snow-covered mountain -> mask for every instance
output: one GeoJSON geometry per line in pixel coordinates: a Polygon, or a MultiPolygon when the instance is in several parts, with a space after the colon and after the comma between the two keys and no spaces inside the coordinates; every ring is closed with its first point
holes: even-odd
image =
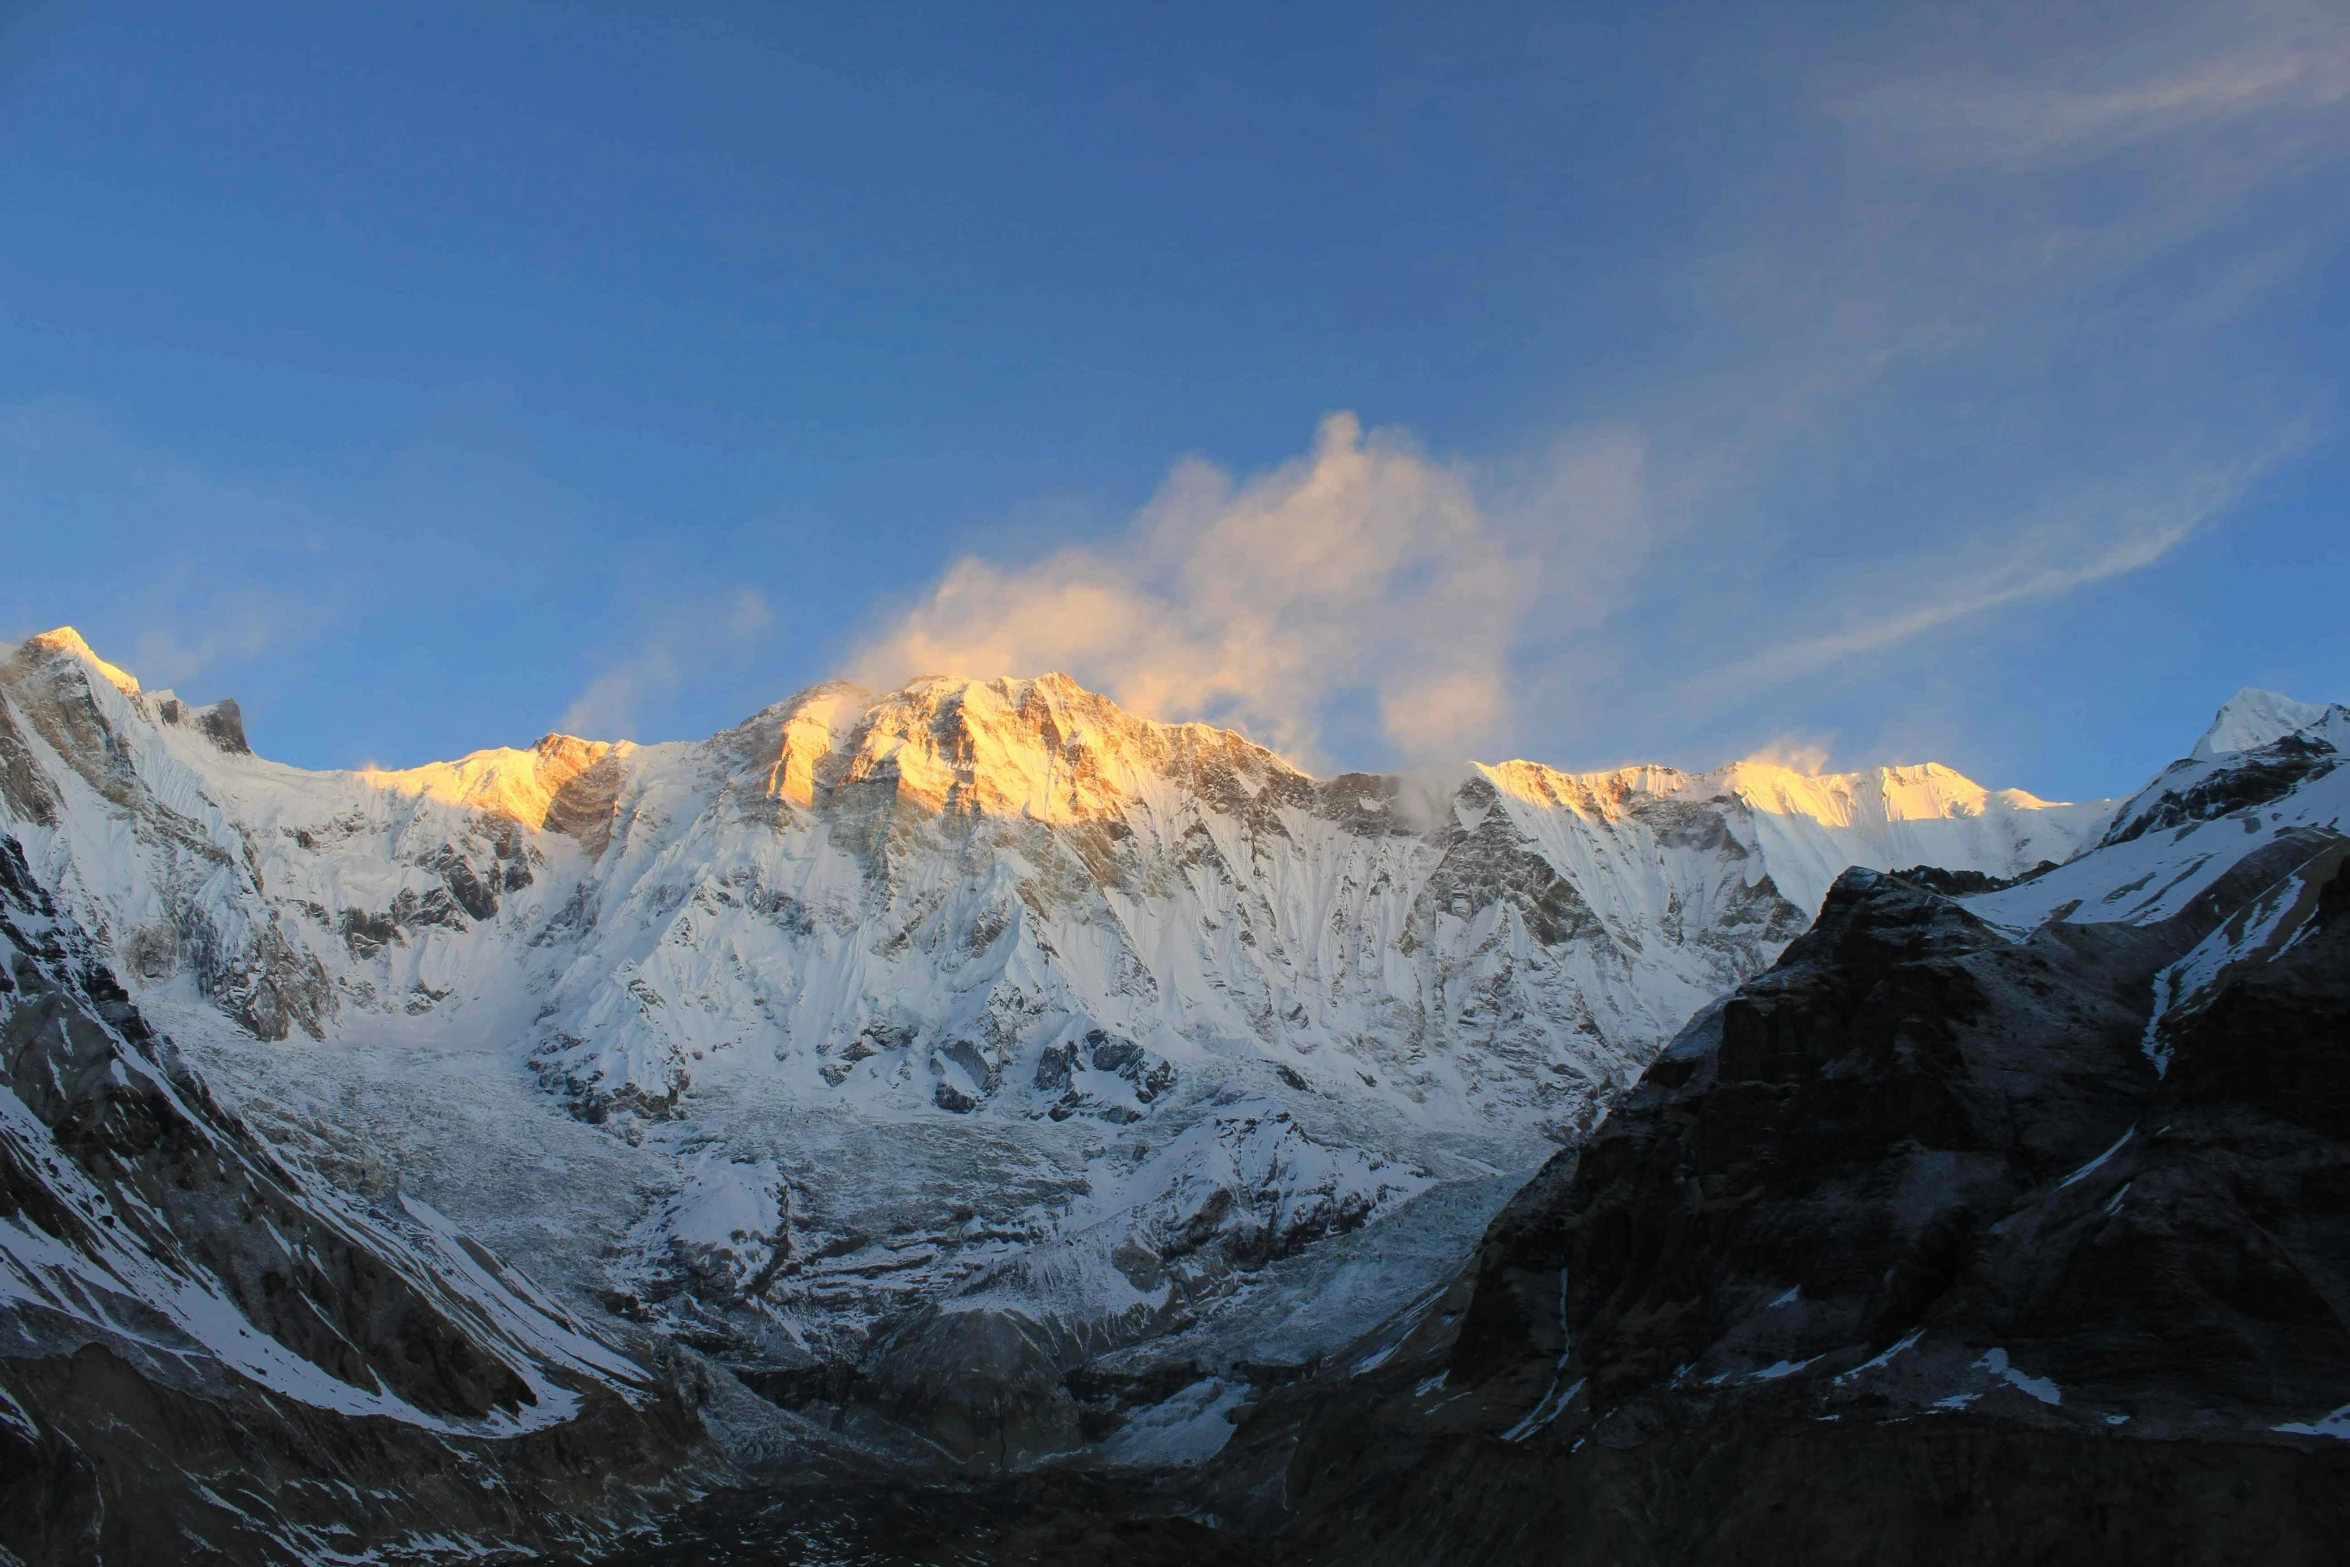
{"type": "Polygon", "coordinates": [[[2350,1436],[2350,1053],[2350,712],[2247,691],[2225,706],[2202,743],[2123,805],[2098,845],[2044,876],[1989,890],[1948,875],[1846,872],[1808,932],[1774,966],[1695,1018],[1589,1140],[1559,1154],[1506,1205],[1464,1273],[1245,1417],[1197,1504],[1257,1534],[1279,1529],[1292,1560],[1362,1564],[1536,1560],[1533,1543],[1572,1537],[1586,1559],[1625,1562],[2328,1560],[2340,1557],[2350,1436]]]}
{"type": "MultiPolygon", "coordinates": [[[[140,687],[65,629],[28,640],[0,668],[0,827],[134,991],[255,1126],[362,1197],[404,1192],[450,1215],[567,1298],[684,1334],[783,1403],[824,1403],[876,1443],[1009,1463],[1094,1439],[1190,1365],[1193,1403],[1215,1404],[1245,1358],[1332,1349],[1451,1267],[1522,1173],[1583,1130],[1693,1012],[1774,961],[1846,865],[1937,867],[2009,879],[2119,831],[2112,802],[2052,804],[1929,765],[1815,777],[1760,763],[1570,774],[1522,761],[1470,768],[1448,789],[1361,773],[1317,780],[1233,733],[1141,720],[1068,680],[922,680],[891,694],[822,685],[703,742],[636,746],[556,737],[408,771],[306,772],[252,755],[233,702],[200,709],[140,687]]],[[[2215,745],[2293,716],[2274,704],[2214,726],[2215,745]]]]}

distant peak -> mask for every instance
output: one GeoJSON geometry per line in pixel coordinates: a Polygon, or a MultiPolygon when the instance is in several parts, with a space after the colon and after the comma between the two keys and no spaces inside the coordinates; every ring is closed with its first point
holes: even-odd
{"type": "Polygon", "coordinates": [[[24,651],[69,656],[85,663],[126,695],[136,695],[141,690],[135,677],[100,657],[73,626],[62,626],[27,639],[23,646],[24,651]]]}
{"type": "Polygon", "coordinates": [[[2329,710],[2325,705],[2298,701],[2275,692],[2246,686],[2219,708],[2212,723],[2190,752],[2192,759],[2207,760],[2217,756],[2259,748],[2324,719],[2329,710]]]}
{"type": "Polygon", "coordinates": [[[499,747],[476,751],[450,761],[397,770],[363,767],[358,775],[375,786],[410,795],[421,795],[454,805],[504,816],[539,830],[572,831],[563,819],[562,798],[568,785],[607,758],[626,755],[636,749],[630,742],[591,741],[560,733],[548,733],[527,749],[499,747]]]}
{"type": "Polygon", "coordinates": [[[576,761],[583,766],[593,762],[614,749],[614,742],[594,741],[558,732],[548,732],[529,748],[540,758],[560,762],[576,761]]]}
{"type": "Polygon", "coordinates": [[[24,645],[30,648],[70,651],[83,656],[94,656],[88,644],[75,626],[63,625],[28,638],[24,645]]]}
{"type": "MultiPolygon", "coordinates": [[[[1106,702],[1112,699],[1088,689],[1069,676],[1055,671],[1038,675],[982,677],[958,674],[933,673],[916,676],[889,693],[864,693],[879,701],[925,697],[940,694],[960,695],[982,690],[1008,700],[1031,691],[1046,693],[1057,698],[1083,697],[1106,702]]],[[[838,689],[858,693],[864,689],[841,682],[833,682],[818,690],[838,689]]]]}
{"type": "Polygon", "coordinates": [[[172,726],[191,725],[225,751],[234,754],[250,754],[250,746],[245,732],[240,705],[232,698],[225,698],[214,704],[200,707],[185,703],[169,692],[155,693],[154,713],[159,722],[172,726]]]}
{"type": "Polygon", "coordinates": [[[853,700],[869,705],[875,700],[875,693],[868,688],[848,680],[834,679],[817,683],[787,699],[787,706],[795,706],[853,700]]]}

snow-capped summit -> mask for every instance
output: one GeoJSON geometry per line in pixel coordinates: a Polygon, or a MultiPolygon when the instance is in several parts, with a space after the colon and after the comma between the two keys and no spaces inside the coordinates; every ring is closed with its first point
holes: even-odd
{"type": "Polygon", "coordinates": [[[736,731],[760,741],[780,723],[771,786],[778,797],[806,807],[822,795],[884,792],[918,811],[1068,824],[1114,815],[1169,784],[1223,799],[1255,795],[1274,777],[1302,777],[1272,752],[1238,735],[1202,724],[1162,724],[1135,716],[1059,673],[1028,679],[923,678],[887,695],[838,684],[819,686],[759,715],[736,731]]]}
{"type": "Polygon", "coordinates": [[[2233,753],[2258,749],[2294,732],[2323,721],[2331,710],[2327,704],[2305,703],[2262,688],[2244,687],[2219,708],[2211,724],[2188,755],[2199,761],[2233,753]]]}
{"type": "Polygon", "coordinates": [[[138,695],[141,686],[135,677],[98,656],[77,629],[69,625],[29,637],[19,646],[18,655],[30,658],[62,659],[75,661],[87,667],[126,695],[138,695]]]}

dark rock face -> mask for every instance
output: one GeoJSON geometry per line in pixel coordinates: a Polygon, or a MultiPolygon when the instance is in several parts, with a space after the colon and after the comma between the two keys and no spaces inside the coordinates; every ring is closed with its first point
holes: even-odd
{"type": "Polygon", "coordinates": [[[818,1472],[770,1490],[723,1492],[697,1503],[612,1558],[610,1567],[711,1567],[833,1562],[866,1564],[997,1563],[1055,1567],[1304,1567],[1279,1544],[1243,1538],[1184,1513],[1185,1502],[1144,1478],[1052,1471],[983,1479],[877,1482],[870,1474],[818,1472]]]}
{"type": "Polygon", "coordinates": [[[1745,1415],[1623,1448],[1592,1440],[1570,1458],[1556,1449],[1457,1436],[1432,1445],[1416,1469],[1382,1476],[1393,1489],[1357,1496],[1353,1516],[1323,1512],[1299,1531],[1297,1560],[1323,1564],[1611,1564],[1784,1564],[1788,1567],[1872,1567],[1881,1563],[2030,1563],[2058,1567],[2104,1567],[2108,1564],[2318,1564],[2338,1561],[2349,1467],[2338,1456],[2249,1444],[2141,1441],[2022,1428],[1976,1416],[1942,1415],[1918,1429],[1745,1415]]]}
{"type": "Polygon", "coordinates": [[[2003,890],[2032,880],[2056,868],[2055,862],[2043,860],[2024,873],[2013,877],[2000,877],[1973,870],[1952,870],[1930,865],[1919,865],[1890,873],[1894,878],[1928,890],[1951,896],[1965,896],[2003,890]]]}
{"type": "Polygon", "coordinates": [[[5,704],[0,702],[0,800],[18,819],[42,826],[54,825],[59,806],[54,787],[45,777],[5,704]]]}
{"type": "Polygon", "coordinates": [[[2341,760],[2333,745],[2313,734],[2295,733],[2231,760],[2231,764],[2206,773],[2190,763],[2178,763],[2166,777],[2178,776],[2181,781],[2174,787],[2162,787],[2152,800],[2114,825],[2103,842],[2110,844],[2126,843],[2143,835],[2262,806],[2331,771],[2341,760]]]}
{"type": "Polygon", "coordinates": [[[1088,1030],[1082,1042],[1068,1041],[1048,1048],[1041,1054],[1033,1082],[1040,1092],[1059,1092],[1060,1097],[1046,1112],[1056,1122],[1082,1113],[1119,1123],[1137,1120],[1143,1112],[1119,1102],[1100,1100],[1072,1079],[1087,1068],[1117,1077],[1130,1086],[1135,1100],[1145,1109],[1175,1086],[1177,1075],[1171,1063],[1135,1041],[1097,1028],[1088,1030]]]}
{"type": "Polygon", "coordinates": [[[451,1529],[524,1547],[592,1538],[666,1488],[699,1430],[674,1388],[640,1372],[641,1385],[546,1360],[517,1332],[560,1339],[569,1326],[546,1316],[519,1330],[501,1265],[450,1231],[458,1261],[437,1265],[382,1219],[337,1206],[286,1168],[214,1098],[169,1041],[153,1031],[86,939],[34,881],[15,841],[0,837],[0,1247],[16,1286],[0,1304],[0,1546],[26,1562],[306,1559],[330,1547],[352,1554],[451,1529]],[[489,1278],[488,1293],[464,1294],[445,1267],[489,1278]],[[548,1396],[576,1405],[571,1419],[545,1419],[548,1396]]]}
{"type": "Polygon", "coordinates": [[[2049,925],[2018,941],[1913,880],[1849,871],[1780,964],[1695,1021],[1581,1151],[1561,1154],[1504,1210],[1456,1294],[1405,1325],[1366,1375],[1346,1368],[1262,1403],[1227,1455],[1222,1509],[1288,1532],[1310,1559],[1353,1562],[2334,1561],[2350,1527],[2350,840],[2315,830],[2279,838],[2161,925],[2049,925]],[[2157,973],[2250,909],[2289,907],[2304,921],[2292,938],[2223,970],[2205,998],[2150,1028],[2157,973]]]}
{"type": "Polygon", "coordinates": [[[224,750],[236,754],[251,754],[239,705],[233,698],[225,698],[209,707],[196,710],[194,717],[197,728],[224,750]]]}
{"type": "MultiPolygon", "coordinates": [[[[2287,1104],[2324,1104],[2350,978],[2337,851],[2294,838],[2254,857],[2185,914],[2159,927],[2051,925],[2020,944],[2003,940],[1952,903],[1884,877],[1848,874],[1811,934],[1661,1060],[1633,1103],[1585,1151],[1549,1232],[1496,1263],[1565,1268],[1564,1322],[1596,1408],[1664,1383],[1738,1385],[1779,1364],[1846,1372],[1917,1331],[1974,1361],[1997,1347],[2025,1378],[2067,1390],[2064,1403],[2175,1432],[2321,1416],[2350,1400],[2350,1231],[2329,1218],[2350,1151],[2287,1104]],[[2172,1074],[2159,1077],[2144,1045],[2152,975],[2250,897],[2298,870],[2328,878],[2313,932],[2275,965],[2234,982],[2176,1045],[2172,1074]],[[2323,1408],[2284,1410],[2287,1393],[2323,1408]]],[[[1473,1311],[1454,1365],[1464,1376],[1488,1372],[1510,1333],[1473,1311]]],[[[1949,1397],[1969,1390],[1928,1341],[1868,1380],[1944,1377],[1949,1397]]]]}
{"type": "Polygon", "coordinates": [[[1601,922],[1580,893],[1522,838],[1498,805],[1498,796],[1491,784],[1479,778],[1462,787],[1457,799],[1469,808],[1483,813],[1475,830],[1463,830],[1456,821],[1442,836],[1443,855],[1414,902],[1411,936],[1416,945],[1428,942],[1437,913],[1504,903],[1516,908],[1537,941],[1554,946],[1602,929],[1601,922]]]}
{"type": "Polygon", "coordinates": [[[192,725],[221,749],[232,754],[251,754],[239,705],[232,697],[207,707],[193,707],[175,698],[163,698],[156,705],[156,717],[163,723],[173,725],[192,725]]]}
{"type": "MultiPolygon", "coordinates": [[[[548,831],[564,833],[577,839],[589,855],[600,855],[611,841],[618,801],[626,777],[622,762],[616,755],[606,755],[582,769],[560,786],[549,805],[543,825],[548,831]]],[[[550,736],[539,744],[543,747],[562,737],[550,736]]]]}

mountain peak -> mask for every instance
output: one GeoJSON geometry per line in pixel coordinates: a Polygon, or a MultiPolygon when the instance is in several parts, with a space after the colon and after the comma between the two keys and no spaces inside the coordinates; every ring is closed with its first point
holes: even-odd
{"type": "Polygon", "coordinates": [[[2326,718],[2329,708],[2325,705],[2298,701],[2275,692],[2247,686],[2223,704],[2189,755],[2195,760],[2207,760],[2220,755],[2256,749],[2326,718]]]}
{"type": "Polygon", "coordinates": [[[782,721],[777,755],[770,760],[769,792],[803,806],[825,791],[875,787],[922,808],[1066,821],[1111,813],[1162,779],[1199,787],[1206,773],[1256,792],[1246,781],[1294,771],[1274,753],[1240,735],[1201,724],[1168,724],[1146,719],[1059,672],[1026,678],[921,677],[883,695],[838,683],[815,688],[760,716],[764,722],[782,721]]]}
{"type": "Polygon", "coordinates": [[[22,645],[22,651],[74,658],[84,663],[126,695],[138,695],[141,686],[135,677],[100,657],[74,627],[67,624],[28,638],[22,645]]]}
{"type": "Polygon", "coordinates": [[[564,786],[606,758],[636,749],[627,742],[590,741],[552,732],[527,749],[495,748],[476,751],[452,761],[396,770],[362,768],[359,775],[374,785],[405,794],[416,794],[510,818],[534,828],[548,828],[564,786]]]}

